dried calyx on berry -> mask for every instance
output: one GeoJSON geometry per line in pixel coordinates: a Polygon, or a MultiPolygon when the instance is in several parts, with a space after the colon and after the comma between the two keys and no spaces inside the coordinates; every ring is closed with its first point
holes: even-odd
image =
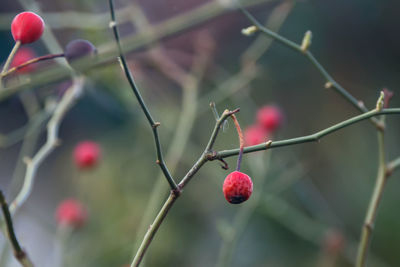
{"type": "Polygon", "coordinates": [[[94,58],[97,54],[97,50],[95,46],[90,42],[86,40],[81,39],[77,39],[72,41],[67,44],[64,51],[64,55],[67,61],[70,65],[76,69],[80,69],[83,67],[82,63],[84,62],[79,62],[79,60],[85,58],[85,57],[90,58],[94,58]],[[76,63],[80,63],[81,64],[76,64],[76,63]]]}
{"type": "Polygon", "coordinates": [[[22,44],[26,44],[34,42],[40,38],[43,33],[44,29],[44,22],[42,18],[36,14],[32,12],[22,12],[15,17],[12,22],[11,27],[11,31],[14,39],[17,43],[18,41],[22,44]]]}

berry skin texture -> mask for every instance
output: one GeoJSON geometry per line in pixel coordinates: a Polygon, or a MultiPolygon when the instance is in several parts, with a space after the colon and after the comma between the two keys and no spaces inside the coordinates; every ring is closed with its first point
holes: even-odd
{"type": "Polygon", "coordinates": [[[22,12],[15,17],[12,22],[11,26],[11,30],[13,37],[15,41],[19,41],[23,44],[33,43],[40,38],[44,30],[45,25],[42,18],[36,14],[32,12],[22,12]]]}
{"type": "Polygon", "coordinates": [[[87,169],[92,167],[96,165],[100,157],[101,152],[98,144],[94,142],[90,141],[83,141],[78,144],[75,148],[74,153],[74,160],[77,166],[82,169],[87,169]]]}
{"type": "Polygon", "coordinates": [[[234,171],[227,176],[224,181],[223,186],[223,191],[225,198],[229,203],[234,204],[239,204],[249,199],[252,193],[253,189],[253,184],[251,178],[247,175],[243,173],[238,171],[234,171]]]}
{"type": "MultiPolygon", "coordinates": [[[[11,67],[16,67],[34,58],[35,58],[36,55],[33,50],[27,47],[23,47],[19,49],[14,58],[11,64],[11,67]]],[[[33,64],[29,65],[17,70],[18,73],[28,73],[35,69],[35,68],[33,64]]]]}
{"type": "MultiPolygon", "coordinates": [[[[70,65],[73,65],[74,61],[86,57],[93,57],[97,54],[97,50],[95,46],[90,42],[86,40],[81,39],[77,39],[77,40],[70,41],[66,46],[64,50],[64,54],[67,61],[70,65]]],[[[75,67],[77,66],[72,66],[75,67]]]]}
{"type": "Polygon", "coordinates": [[[282,124],[283,120],[283,116],[281,110],[277,107],[272,105],[268,105],[263,107],[259,109],[256,116],[257,118],[257,123],[262,126],[262,127],[268,131],[273,131],[277,129],[282,124]]]}
{"type": "Polygon", "coordinates": [[[56,211],[55,217],[58,224],[63,226],[67,226],[73,228],[77,228],[81,227],[86,223],[87,219],[87,213],[85,209],[82,204],[78,201],[74,199],[70,198],[72,199],[67,199],[62,202],[61,202],[56,211]]]}
{"type": "Polygon", "coordinates": [[[250,146],[257,145],[261,143],[266,142],[268,139],[268,131],[267,131],[262,127],[258,125],[251,125],[253,126],[249,126],[244,132],[244,142],[246,146],[250,146]]]}

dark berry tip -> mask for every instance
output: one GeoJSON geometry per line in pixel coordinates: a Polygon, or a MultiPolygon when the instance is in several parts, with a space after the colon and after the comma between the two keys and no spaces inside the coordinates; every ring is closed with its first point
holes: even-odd
{"type": "Polygon", "coordinates": [[[229,198],[229,202],[232,204],[239,204],[247,200],[247,198],[246,197],[241,195],[236,195],[238,196],[232,196],[229,198]]]}

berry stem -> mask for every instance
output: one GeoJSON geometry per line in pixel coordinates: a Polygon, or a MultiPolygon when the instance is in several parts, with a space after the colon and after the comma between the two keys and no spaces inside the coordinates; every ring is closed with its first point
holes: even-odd
{"type": "Polygon", "coordinates": [[[242,131],[239,123],[235,115],[233,114],[232,113],[231,117],[234,122],[238,134],[239,140],[239,153],[237,162],[237,166],[236,171],[240,171],[241,163],[243,154],[244,146],[244,140],[242,131]]]}
{"type": "Polygon", "coordinates": [[[0,78],[0,84],[2,88],[2,79],[3,75],[8,69],[16,53],[21,45],[21,43],[20,41],[16,41],[16,42],[9,55],[3,67],[0,78]]]}
{"type": "Polygon", "coordinates": [[[8,70],[7,70],[0,74],[2,79],[4,77],[5,77],[18,70],[29,65],[42,61],[48,60],[60,57],[64,57],[64,53],[60,53],[58,54],[50,54],[34,58],[23,63],[8,70]]]}

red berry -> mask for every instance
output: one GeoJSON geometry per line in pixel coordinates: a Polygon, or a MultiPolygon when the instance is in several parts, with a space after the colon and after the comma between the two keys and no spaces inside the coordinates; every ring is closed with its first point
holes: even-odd
{"type": "Polygon", "coordinates": [[[68,199],[61,202],[56,211],[55,217],[58,224],[67,226],[75,228],[78,228],[84,225],[87,220],[87,213],[85,209],[82,204],[78,201],[74,199],[68,199]]]}
{"type": "MultiPolygon", "coordinates": [[[[11,64],[11,67],[16,67],[24,63],[29,60],[33,59],[36,56],[33,50],[27,47],[23,47],[19,49],[14,58],[11,64]]],[[[31,64],[17,70],[17,72],[22,73],[27,73],[31,71],[35,68],[33,64],[31,64]]]]}
{"type": "Polygon", "coordinates": [[[325,234],[323,241],[323,247],[327,253],[332,254],[337,254],[341,252],[345,246],[345,237],[344,237],[342,232],[338,230],[334,229],[329,229],[325,234]]]}
{"type": "Polygon", "coordinates": [[[262,127],[258,125],[251,125],[253,126],[249,126],[244,132],[244,142],[246,146],[251,146],[259,144],[263,142],[266,142],[268,138],[268,132],[262,127]]]}
{"type": "Polygon", "coordinates": [[[238,171],[234,171],[227,176],[223,184],[223,192],[226,199],[229,203],[234,204],[238,204],[243,202],[247,200],[251,196],[253,189],[253,184],[251,178],[247,175],[243,173],[238,171]]]}
{"type": "Polygon", "coordinates": [[[39,16],[32,12],[22,12],[15,17],[12,22],[11,26],[11,30],[13,37],[15,41],[19,41],[23,44],[31,43],[34,42],[40,38],[44,30],[44,24],[43,19],[39,16]]]}
{"type": "Polygon", "coordinates": [[[80,168],[89,168],[95,166],[98,161],[100,157],[101,152],[98,144],[94,142],[90,141],[83,141],[78,144],[75,148],[74,153],[74,158],[76,165],[80,168]]]}
{"type": "Polygon", "coordinates": [[[282,113],[279,108],[275,106],[269,105],[270,106],[265,106],[259,109],[257,113],[257,120],[258,124],[265,128],[266,130],[273,131],[277,129],[282,123],[283,119],[283,117],[282,113]]]}

